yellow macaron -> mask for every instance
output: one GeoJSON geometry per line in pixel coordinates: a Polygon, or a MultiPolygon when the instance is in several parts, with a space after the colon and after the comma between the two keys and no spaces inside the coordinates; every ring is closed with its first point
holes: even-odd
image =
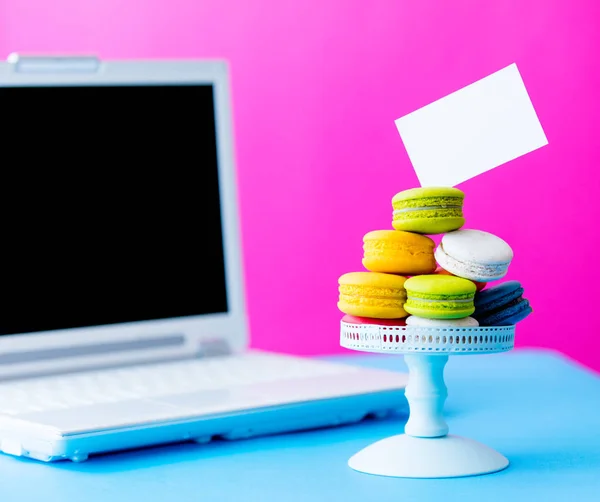
{"type": "Polygon", "coordinates": [[[362,263],[365,268],[372,272],[378,272],[411,275],[430,274],[436,270],[436,263],[434,255],[435,242],[427,236],[404,231],[392,230],[377,230],[367,233],[363,238],[363,245],[364,255],[362,263]]]}
{"type": "Polygon", "coordinates": [[[373,272],[352,272],[342,275],[339,279],[339,297],[338,306],[339,310],[348,315],[380,319],[396,319],[405,317],[409,314],[403,308],[406,301],[406,292],[404,285],[406,278],[402,276],[373,272]]]}

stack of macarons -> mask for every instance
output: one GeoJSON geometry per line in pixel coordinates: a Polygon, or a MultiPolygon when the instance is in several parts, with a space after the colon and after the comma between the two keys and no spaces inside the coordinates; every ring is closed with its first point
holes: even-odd
{"type": "Polygon", "coordinates": [[[363,239],[363,267],[367,270],[344,274],[339,279],[339,297],[338,308],[345,314],[344,320],[351,323],[420,326],[462,326],[467,327],[512,325],[527,317],[532,310],[519,282],[510,281],[487,288],[488,283],[504,278],[514,256],[511,247],[500,237],[480,230],[462,229],[465,223],[463,212],[464,193],[459,189],[448,187],[427,187],[407,190],[396,194],[392,200],[393,215],[392,230],[377,230],[367,233],[363,239]],[[443,234],[438,247],[429,236],[443,234]]]}

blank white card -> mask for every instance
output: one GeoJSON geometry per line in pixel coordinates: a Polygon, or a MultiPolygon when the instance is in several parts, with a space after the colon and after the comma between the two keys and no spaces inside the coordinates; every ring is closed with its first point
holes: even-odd
{"type": "Polygon", "coordinates": [[[396,120],[396,126],[415,170],[421,186],[454,186],[543,146],[548,142],[516,65],[513,64],[396,120]]]}

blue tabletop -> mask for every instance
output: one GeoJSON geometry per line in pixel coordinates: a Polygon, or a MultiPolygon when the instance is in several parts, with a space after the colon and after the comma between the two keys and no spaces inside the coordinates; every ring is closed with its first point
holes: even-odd
{"type": "MultiPolygon", "coordinates": [[[[506,455],[512,463],[507,470],[491,475],[459,479],[423,480],[384,478],[354,472],[347,465],[348,458],[358,450],[379,439],[402,432],[405,418],[398,417],[337,428],[232,442],[217,442],[206,445],[185,444],[103,456],[78,464],[67,462],[47,464],[4,456],[0,456],[0,499],[10,501],[142,501],[146,502],[217,501],[353,502],[358,501],[511,501],[600,501],[600,378],[555,353],[516,351],[507,354],[471,357],[451,357],[445,370],[449,392],[445,413],[452,433],[467,436],[485,443],[506,455]]],[[[399,370],[406,370],[401,356],[358,355],[337,357],[348,363],[399,370]]]]}

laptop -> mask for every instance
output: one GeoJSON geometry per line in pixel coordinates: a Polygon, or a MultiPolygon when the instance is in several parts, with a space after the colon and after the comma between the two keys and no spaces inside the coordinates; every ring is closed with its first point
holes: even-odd
{"type": "MultiPolygon", "coordinates": [[[[0,451],[46,462],[61,460],[82,461],[99,453],[186,441],[206,442],[214,438],[236,439],[355,422],[369,415],[380,416],[405,407],[406,375],[309,358],[251,350],[245,306],[228,69],[223,61],[102,61],[93,57],[27,57],[12,55],[0,65],[0,101],[4,118],[2,178],[2,310],[0,316],[0,451]]],[[[339,337],[335,332],[317,335],[339,337]]]]}

